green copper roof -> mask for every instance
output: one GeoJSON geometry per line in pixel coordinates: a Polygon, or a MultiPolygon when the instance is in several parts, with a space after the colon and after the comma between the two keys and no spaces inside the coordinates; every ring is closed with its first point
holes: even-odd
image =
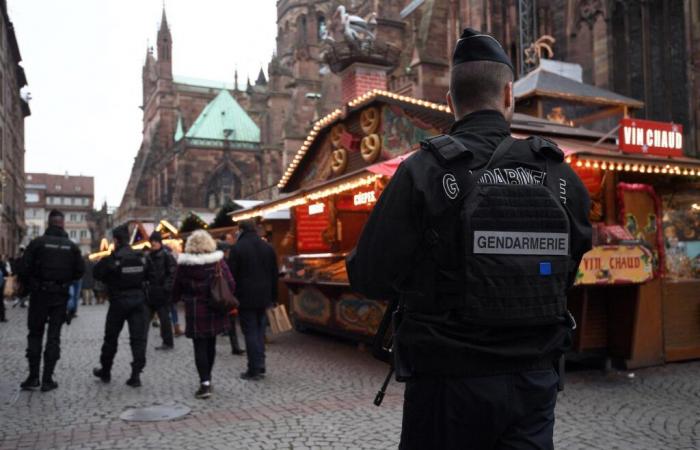
{"type": "Polygon", "coordinates": [[[260,143],[260,129],[227,90],[223,89],[205,108],[187,132],[185,136],[189,139],[199,139],[254,143],[260,143]]]}
{"type": "Polygon", "coordinates": [[[176,129],[174,136],[174,141],[177,142],[181,140],[184,136],[184,132],[182,123],[182,119],[180,115],[178,113],[178,119],[176,129]]]}

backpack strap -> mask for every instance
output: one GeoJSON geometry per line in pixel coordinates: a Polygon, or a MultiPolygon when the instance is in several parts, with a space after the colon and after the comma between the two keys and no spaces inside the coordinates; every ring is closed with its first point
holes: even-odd
{"type": "Polygon", "coordinates": [[[422,142],[424,149],[431,151],[441,164],[446,166],[456,160],[466,156],[473,156],[473,153],[465,146],[455,138],[448,134],[442,134],[427,139],[422,142]]]}

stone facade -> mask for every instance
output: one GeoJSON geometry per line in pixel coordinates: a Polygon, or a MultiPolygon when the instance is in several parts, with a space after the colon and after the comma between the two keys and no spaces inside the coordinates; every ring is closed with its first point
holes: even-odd
{"type": "Polygon", "coordinates": [[[271,75],[279,60],[283,67],[300,67],[288,73],[286,84],[294,86],[292,95],[297,103],[303,100],[304,89],[300,94],[294,92],[301,87],[293,81],[304,67],[305,75],[324,87],[324,95],[318,103],[318,110],[327,113],[338,107],[343,97],[336,94],[340,83],[335,75],[319,76],[323,46],[315,34],[321,25],[331,27],[338,5],[346,6],[348,13],[364,17],[376,11],[377,40],[401,48],[399,62],[386,72],[389,91],[442,103],[448,88],[450,54],[463,28],[471,27],[490,33],[502,43],[520,73],[524,59],[521,55],[519,5],[536,4],[531,30],[534,39],[551,34],[556,40],[553,47],[555,59],[581,64],[583,71],[583,81],[643,101],[646,107],[635,113],[637,117],[683,124],[687,143],[685,150],[688,155],[700,155],[700,119],[697,112],[700,108],[700,78],[696,74],[700,61],[700,0],[681,0],[670,2],[659,0],[540,0],[536,2],[513,0],[370,0],[316,1],[289,0],[278,2],[278,35],[277,56],[271,63],[271,75]]]}
{"type": "Polygon", "coordinates": [[[94,224],[93,220],[94,188],[94,177],[80,176],[60,175],[41,173],[27,173],[25,184],[25,203],[24,207],[27,232],[23,242],[26,245],[33,239],[44,234],[47,225],[49,213],[53,209],[61,211],[65,217],[65,229],[70,239],[79,246],[83,254],[87,254],[94,249],[94,224]]]}
{"type": "Polygon", "coordinates": [[[28,103],[20,96],[20,91],[27,83],[23,68],[19,65],[21,57],[13,26],[8,15],[6,1],[0,0],[0,255],[14,256],[17,252],[24,233],[24,118],[30,114],[28,103]]]}

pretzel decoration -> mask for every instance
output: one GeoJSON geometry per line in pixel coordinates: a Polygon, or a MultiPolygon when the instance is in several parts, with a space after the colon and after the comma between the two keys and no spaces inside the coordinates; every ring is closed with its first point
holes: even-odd
{"type": "Polygon", "coordinates": [[[346,149],[342,148],[339,148],[332,151],[331,160],[331,168],[332,172],[336,175],[341,174],[346,170],[348,163],[348,154],[346,149]]]}
{"type": "Polygon", "coordinates": [[[377,108],[367,108],[361,112],[360,119],[360,123],[362,130],[366,135],[370,135],[376,132],[379,127],[380,120],[380,116],[379,112],[377,108]]]}
{"type": "Polygon", "coordinates": [[[361,154],[364,160],[369,163],[376,161],[380,154],[382,145],[381,140],[378,134],[374,133],[364,137],[361,142],[361,154]]]}
{"type": "Polygon", "coordinates": [[[338,148],[340,146],[342,137],[345,131],[345,127],[343,123],[339,123],[332,128],[330,132],[330,137],[331,143],[334,148],[338,148]]]}

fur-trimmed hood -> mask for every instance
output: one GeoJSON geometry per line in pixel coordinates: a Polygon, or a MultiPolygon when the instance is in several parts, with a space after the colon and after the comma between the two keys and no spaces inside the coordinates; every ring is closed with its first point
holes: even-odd
{"type": "Polygon", "coordinates": [[[217,250],[210,253],[195,254],[191,253],[184,253],[180,254],[177,261],[178,265],[194,266],[212,264],[222,260],[224,255],[222,251],[217,250]]]}

